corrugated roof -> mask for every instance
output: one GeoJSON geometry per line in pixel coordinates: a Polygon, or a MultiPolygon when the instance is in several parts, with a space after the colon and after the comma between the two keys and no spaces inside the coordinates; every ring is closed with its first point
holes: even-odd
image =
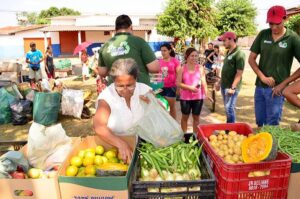
{"type": "MultiPolygon", "coordinates": [[[[115,30],[115,26],[83,26],[65,25],[50,25],[50,26],[43,28],[39,31],[47,32],[51,32],[68,31],[111,31],[115,30]]],[[[142,26],[133,26],[133,30],[141,31],[146,30],[151,30],[155,27],[151,25],[144,25],[142,26]]]]}
{"type": "Polygon", "coordinates": [[[11,35],[16,33],[30,30],[39,29],[44,27],[48,25],[31,25],[29,26],[8,26],[0,28],[0,35],[11,35]]]}
{"type": "MultiPolygon", "coordinates": [[[[59,16],[50,18],[50,19],[61,20],[74,19],[87,17],[100,16],[107,16],[116,17],[120,15],[114,14],[102,13],[98,14],[100,13],[96,14],[87,14],[79,15],[75,16],[77,15],[67,16],[59,16]]],[[[133,14],[128,16],[133,17],[137,17],[141,19],[157,19],[156,15],[145,15],[133,14]]]]}

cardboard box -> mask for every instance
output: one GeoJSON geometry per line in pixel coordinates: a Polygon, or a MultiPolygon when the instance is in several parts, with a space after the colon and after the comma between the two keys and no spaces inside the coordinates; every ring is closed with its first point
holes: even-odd
{"type": "Polygon", "coordinates": [[[130,165],[126,176],[92,177],[71,177],[65,176],[66,168],[70,165],[70,160],[73,156],[77,155],[80,150],[84,150],[88,148],[95,147],[98,145],[104,146],[105,150],[109,150],[112,146],[106,143],[97,136],[88,136],[90,137],[83,138],[81,143],[74,147],[72,151],[67,158],[59,172],[59,184],[61,192],[61,197],[64,199],[87,199],[96,198],[119,199],[125,199],[129,198],[129,183],[135,162],[137,157],[135,147],[136,147],[137,139],[135,136],[131,137],[122,137],[134,150],[133,160],[130,165]]]}
{"type": "Polygon", "coordinates": [[[289,180],[288,197],[288,199],[299,199],[300,197],[300,163],[292,163],[290,179],[289,180]]]}
{"type": "MultiPolygon", "coordinates": [[[[60,194],[58,183],[58,179],[56,176],[55,178],[43,179],[0,179],[0,199],[20,199],[24,198],[33,199],[61,199],[60,194]],[[33,196],[17,196],[15,193],[16,190],[29,190],[33,192],[33,196]]],[[[27,145],[26,145],[19,151],[22,151],[25,155],[26,153],[27,145]]]]}

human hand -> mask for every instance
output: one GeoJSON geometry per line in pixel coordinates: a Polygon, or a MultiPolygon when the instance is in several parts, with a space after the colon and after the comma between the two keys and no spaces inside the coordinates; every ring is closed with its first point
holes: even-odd
{"type": "Polygon", "coordinates": [[[270,87],[274,87],[275,85],[275,81],[273,77],[265,77],[265,76],[261,78],[261,80],[262,82],[270,87]]]}
{"type": "Polygon", "coordinates": [[[118,158],[123,160],[123,162],[129,164],[131,162],[132,158],[133,152],[129,145],[125,142],[122,140],[121,140],[118,146],[118,152],[119,150],[118,157],[118,158]]]}
{"type": "Polygon", "coordinates": [[[194,93],[197,93],[198,91],[198,90],[197,86],[190,86],[190,90],[194,93]]]}
{"type": "Polygon", "coordinates": [[[139,96],[141,100],[148,104],[150,103],[150,99],[147,97],[143,95],[141,95],[139,96]]]}
{"type": "Polygon", "coordinates": [[[228,89],[227,95],[231,95],[229,96],[234,95],[235,91],[236,90],[229,88],[231,89],[228,89]]]}
{"type": "Polygon", "coordinates": [[[273,90],[272,95],[272,96],[276,95],[274,96],[282,96],[282,92],[286,86],[285,84],[280,84],[276,86],[271,90],[273,90]]]}

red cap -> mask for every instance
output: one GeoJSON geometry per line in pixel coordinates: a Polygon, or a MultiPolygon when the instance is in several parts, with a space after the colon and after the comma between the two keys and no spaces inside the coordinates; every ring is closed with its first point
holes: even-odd
{"type": "Polygon", "coordinates": [[[236,34],[233,32],[226,32],[217,39],[220,41],[224,41],[226,39],[232,39],[233,40],[237,38],[236,34]]]}
{"type": "Polygon", "coordinates": [[[275,6],[271,7],[268,11],[267,16],[267,23],[273,23],[277,24],[281,23],[286,16],[286,11],[284,7],[282,6],[275,6]]]}

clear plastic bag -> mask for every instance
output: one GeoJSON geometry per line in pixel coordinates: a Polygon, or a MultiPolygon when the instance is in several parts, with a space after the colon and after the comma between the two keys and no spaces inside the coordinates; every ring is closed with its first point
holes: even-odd
{"type": "Polygon", "coordinates": [[[170,145],[182,139],[183,135],[183,131],[177,121],[172,118],[167,111],[164,110],[162,106],[158,102],[158,101],[152,93],[147,93],[146,96],[151,102],[148,104],[142,101],[142,105],[144,109],[144,116],[132,127],[128,130],[130,133],[139,135],[143,139],[151,143],[157,147],[162,147],[170,145]]]}
{"type": "Polygon", "coordinates": [[[65,115],[73,116],[80,119],[83,110],[84,102],[84,96],[83,91],[80,90],[64,89],[62,93],[62,100],[61,104],[62,114],[65,115]]]}
{"type": "Polygon", "coordinates": [[[28,141],[28,159],[31,166],[41,169],[45,170],[49,169],[58,164],[62,163],[70,151],[72,146],[72,142],[71,138],[67,136],[64,129],[63,129],[61,124],[57,124],[49,127],[44,126],[40,124],[33,122],[29,130],[28,141]]]}

